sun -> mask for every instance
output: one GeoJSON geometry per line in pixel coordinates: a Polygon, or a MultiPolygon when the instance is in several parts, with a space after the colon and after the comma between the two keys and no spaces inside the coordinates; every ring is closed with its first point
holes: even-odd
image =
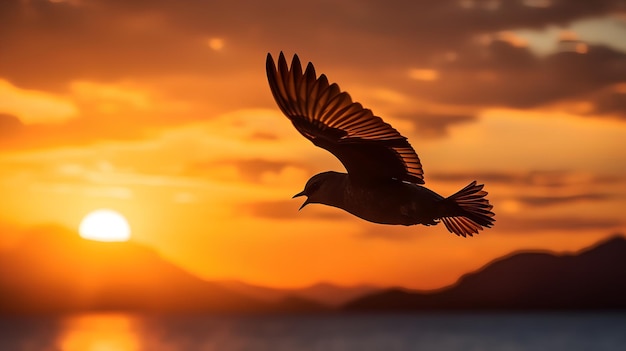
{"type": "Polygon", "coordinates": [[[91,212],[84,217],[79,226],[79,233],[81,237],[91,240],[113,242],[119,242],[128,241],[130,238],[131,231],[128,223],[124,216],[114,210],[104,209],[99,209],[91,212]]]}

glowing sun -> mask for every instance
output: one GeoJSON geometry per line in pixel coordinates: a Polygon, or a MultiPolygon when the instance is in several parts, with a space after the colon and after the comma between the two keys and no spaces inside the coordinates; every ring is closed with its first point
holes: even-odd
{"type": "Polygon", "coordinates": [[[91,212],[84,217],[80,224],[79,229],[80,236],[86,239],[92,240],[114,242],[126,241],[130,239],[130,227],[126,219],[119,213],[115,211],[106,209],[102,209],[91,212]]]}

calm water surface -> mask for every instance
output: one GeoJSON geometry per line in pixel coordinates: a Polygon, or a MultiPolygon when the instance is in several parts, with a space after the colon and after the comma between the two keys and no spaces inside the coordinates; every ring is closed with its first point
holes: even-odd
{"type": "Polygon", "coordinates": [[[608,314],[573,313],[569,314],[451,314],[429,315],[334,315],[312,316],[174,316],[170,317],[115,314],[92,314],[62,317],[32,318],[0,318],[0,351],[50,351],[54,350],[75,351],[152,351],[217,350],[224,351],[257,350],[279,351],[284,350],[313,351],[376,350],[447,350],[505,351],[526,350],[621,350],[626,350],[626,314],[608,314]]]}

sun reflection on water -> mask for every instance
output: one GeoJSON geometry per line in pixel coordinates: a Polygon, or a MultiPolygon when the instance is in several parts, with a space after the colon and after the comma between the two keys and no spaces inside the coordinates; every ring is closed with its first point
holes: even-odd
{"type": "Polygon", "coordinates": [[[90,314],[88,315],[79,315],[66,318],[63,322],[62,326],[62,330],[57,343],[59,349],[65,351],[136,351],[140,350],[140,338],[137,330],[138,324],[138,319],[132,316],[123,314],[90,314]]]}

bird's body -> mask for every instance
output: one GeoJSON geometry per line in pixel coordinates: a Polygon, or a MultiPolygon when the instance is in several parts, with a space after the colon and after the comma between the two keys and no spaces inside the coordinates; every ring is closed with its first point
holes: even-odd
{"type": "Polygon", "coordinates": [[[290,70],[281,52],[277,66],[268,53],[266,69],[271,90],[279,106],[298,131],[315,145],[331,152],[343,163],[349,173],[325,172],[313,176],[307,183],[304,190],[294,196],[308,196],[301,208],[310,203],[319,203],[339,208],[370,222],[395,225],[435,225],[441,220],[450,232],[463,236],[476,234],[485,227],[491,227],[494,221],[492,207],[486,198],[487,192],[482,190],[483,186],[473,182],[458,192],[446,198],[421,185],[424,184],[422,166],[419,158],[405,137],[370,111],[353,102],[348,94],[341,91],[336,84],[329,84],[325,75],[317,76],[311,63],[302,71],[299,59],[295,55],[290,70]]]}
{"type": "Polygon", "coordinates": [[[365,220],[376,223],[385,224],[416,225],[414,224],[433,225],[437,223],[433,219],[441,217],[442,211],[441,205],[444,198],[427,188],[417,185],[392,179],[374,184],[362,184],[350,181],[349,174],[336,172],[325,172],[315,176],[324,179],[322,193],[327,195],[322,197],[316,196],[317,192],[312,193],[307,199],[306,204],[313,203],[319,203],[339,208],[365,220]]]}

